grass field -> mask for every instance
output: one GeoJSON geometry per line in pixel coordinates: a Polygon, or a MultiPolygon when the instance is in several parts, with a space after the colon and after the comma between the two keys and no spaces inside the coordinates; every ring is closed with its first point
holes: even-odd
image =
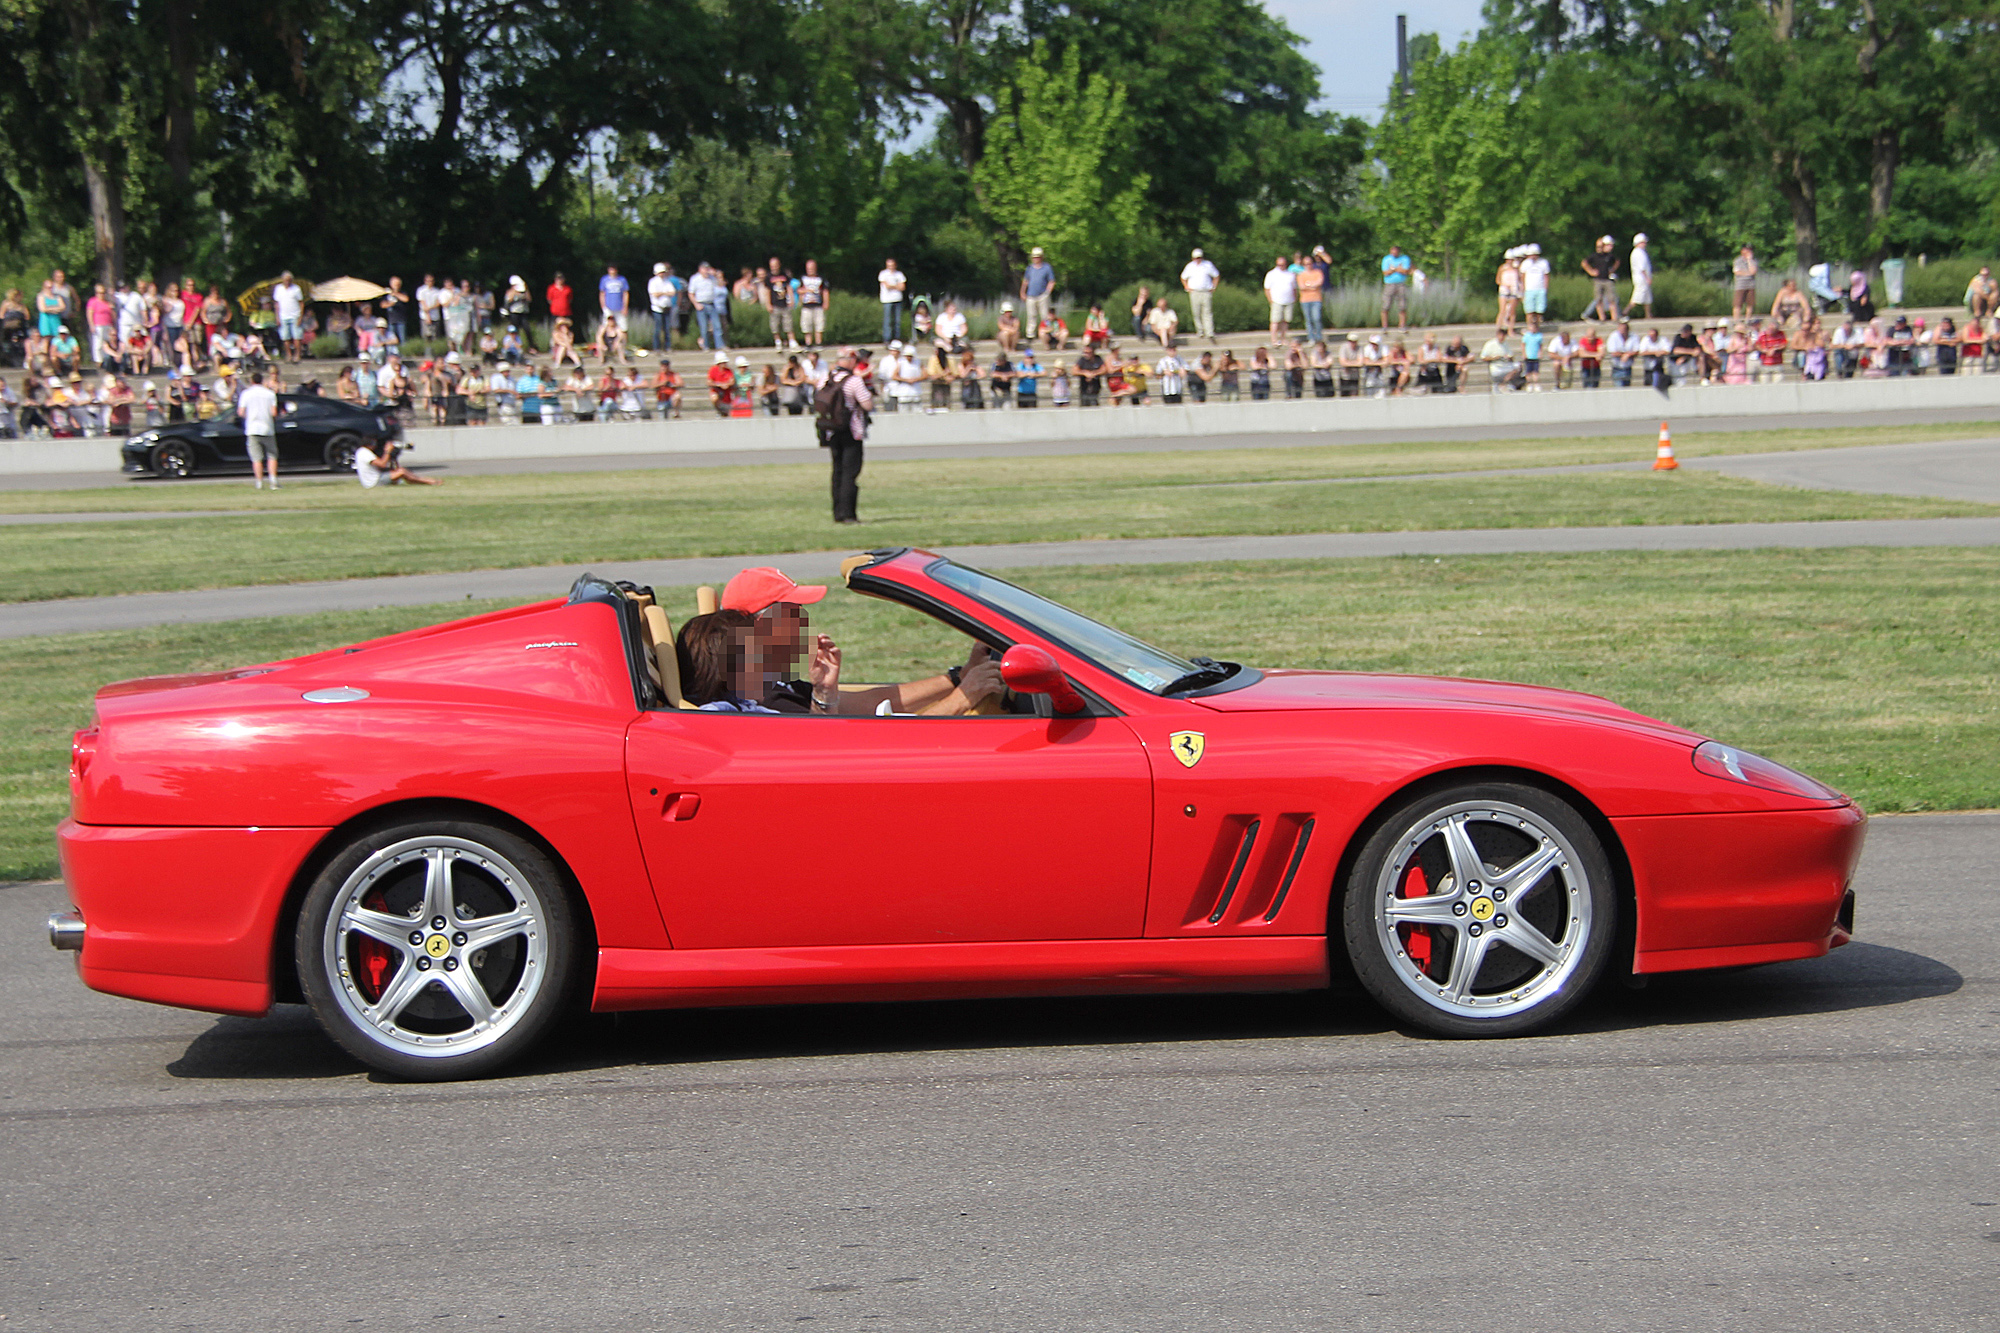
{"type": "MultiPolygon", "coordinates": [[[[533,565],[818,549],[1128,537],[1926,517],[1996,513],[2000,506],[1786,488],[1686,470],[1368,480],[1386,475],[1561,465],[1650,456],[1650,441],[1617,440],[1518,441],[943,461],[871,460],[863,482],[863,527],[839,530],[828,519],[824,469],[815,465],[464,477],[443,488],[364,491],[348,482],[293,483],[276,496],[238,485],[0,494],[0,503],[17,512],[160,507],[213,509],[236,517],[0,527],[0,601],[533,565]]],[[[1870,443],[1911,434],[1868,430],[1700,437],[1689,453],[1870,443]]]]}
{"type": "MultiPolygon", "coordinates": [[[[1057,569],[1023,572],[1019,581],[1168,647],[1260,664],[1477,675],[1581,688],[1762,752],[1850,791],[1874,812],[2000,806],[2000,570],[2000,550],[1854,550],[1597,554],[1057,569]]],[[[487,608],[488,603],[455,605],[0,642],[0,668],[11,686],[0,698],[0,880],[53,874],[52,828],[64,809],[68,732],[87,721],[95,686],[129,676],[268,661],[487,608]]],[[[960,649],[953,636],[901,609],[835,592],[814,620],[844,643],[848,679],[897,679],[934,672],[960,649]]],[[[682,589],[663,595],[685,609],[692,598],[682,589]]]]}

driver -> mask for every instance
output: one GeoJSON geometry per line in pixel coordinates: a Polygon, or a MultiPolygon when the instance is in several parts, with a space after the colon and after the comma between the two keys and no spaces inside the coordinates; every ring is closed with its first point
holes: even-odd
{"type": "MultiPolygon", "coordinates": [[[[825,598],[826,586],[799,586],[774,567],[756,567],[739,572],[723,589],[718,607],[754,615],[767,682],[764,703],[775,711],[797,713],[813,711],[812,687],[808,682],[784,678],[806,652],[809,620],[804,608],[825,598]]],[[[940,675],[898,685],[841,688],[837,711],[849,714],[871,714],[886,700],[894,712],[938,716],[959,716],[1000,695],[1004,688],[998,660],[983,643],[975,643],[965,664],[940,675]]],[[[814,657],[839,653],[831,636],[820,634],[813,640],[814,657]]]]}

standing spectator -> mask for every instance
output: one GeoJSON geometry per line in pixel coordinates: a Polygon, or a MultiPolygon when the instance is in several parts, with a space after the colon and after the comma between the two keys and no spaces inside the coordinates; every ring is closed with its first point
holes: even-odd
{"type": "Polygon", "coordinates": [[[523,279],[518,275],[511,275],[508,286],[501,299],[501,310],[511,331],[518,333],[525,329],[527,317],[531,309],[531,297],[523,279]]]}
{"type": "Polygon", "coordinates": [[[253,373],[249,386],[243,390],[236,404],[239,417],[242,422],[256,489],[263,489],[266,466],[269,471],[270,489],[278,489],[277,465],[278,459],[275,438],[275,422],[278,406],[276,394],[265,384],[265,373],[253,373]]]}
{"type": "Polygon", "coordinates": [[[300,320],[304,311],[304,293],[288,269],[283,273],[271,292],[277,318],[281,353],[288,362],[295,364],[302,360],[304,351],[300,320]]]}
{"type": "Polygon", "coordinates": [[[788,340],[791,350],[798,350],[797,332],[794,323],[793,303],[794,281],[788,270],[784,269],[779,258],[772,256],[759,284],[760,301],[766,309],[774,350],[785,351],[788,340]]]}
{"type": "Polygon", "coordinates": [[[1523,255],[1523,248],[1515,247],[1506,251],[1495,277],[1497,292],[1496,330],[1504,337],[1510,335],[1515,323],[1521,295],[1521,280],[1519,263],[1523,255]]]}
{"type": "Polygon", "coordinates": [[[1609,234],[1600,237],[1593,253],[1580,261],[1580,266],[1592,282],[1592,299],[1583,316],[1587,320],[1610,320],[1618,318],[1618,306],[1616,283],[1619,261],[1613,250],[1614,240],[1609,234]]]}
{"type": "Polygon", "coordinates": [[[668,275],[668,265],[662,262],[655,264],[652,277],[648,283],[648,296],[653,325],[652,348],[655,353],[663,354],[671,348],[678,292],[668,275]]]}
{"type": "Polygon", "coordinates": [[[615,321],[621,333],[626,332],[628,326],[630,286],[628,280],[622,277],[616,265],[610,265],[598,284],[602,320],[609,322],[615,321]]]}
{"type": "Polygon", "coordinates": [[[551,341],[553,337],[553,326],[556,321],[573,321],[573,290],[567,285],[564,273],[557,272],[545,293],[551,324],[551,341]]]}
{"type": "Polygon", "coordinates": [[[1029,330],[1039,330],[1049,317],[1056,278],[1055,270],[1045,259],[1042,247],[1036,246],[1030,250],[1030,262],[1023,275],[1019,293],[1024,305],[1023,320],[1029,330]]]}
{"type": "MultiPolygon", "coordinates": [[[[388,289],[382,298],[382,315],[388,330],[393,333],[395,342],[398,346],[406,337],[411,298],[404,291],[401,277],[391,276],[388,281],[388,289]]],[[[193,322],[191,318],[187,323],[192,330],[193,322]]],[[[192,292],[193,288],[190,284],[185,290],[192,292]]]]}
{"type": "Polygon", "coordinates": [[[1996,283],[1989,266],[1983,265],[1969,283],[1965,295],[1965,303],[1974,320],[1992,317],[2000,300],[2000,283],[1996,283]]]}
{"type": "Polygon", "coordinates": [[[716,284],[711,275],[711,267],[703,260],[689,281],[688,295],[697,323],[697,347],[706,350],[717,351],[723,348],[722,332],[713,310],[716,284]]]}
{"type": "Polygon", "coordinates": [[[1408,329],[1408,294],[1413,265],[1409,257],[1396,245],[1392,245],[1380,264],[1383,283],[1383,295],[1381,307],[1381,329],[1387,330],[1390,311],[1395,308],[1399,316],[1399,328],[1408,329]]]}
{"type": "Polygon", "coordinates": [[[1263,283],[1270,309],[1269,346],[1277,347],[1286,344],[1289,328],[1289,323],[1298,294],[1297,275],[1290,271],[1288,260],[1282,254],[1275,259],[1273,268],[1265,275],[1263,283]]]}
{"type": "Polygon", "coordinates": [[[1630,268],[1633,287],[1631,299],[1626,308],[1626,314],[1629,318],[1643,307],[1646,320],[1654,319],[1653,302],[1653,286],[1654,270],[1648,247],[1649,237],[1644,232],[1634,235],[1630,262],[1630,268]]]}
{"type": "Polygon", "coordinates": [[[218,286],[212,283],[202,305],[201,312],[206,335],[205,344],[211,351],[211,356],[215,355],[214,349],[228,327],[230,312],[229,304],[221,294],[218,286]]]}
{"type": "Polygon", "coordinates": [[[1315,260],[1309,258],[1300,265],[1295,274],[1307,340],[1318,346],[1323,340],[1322,311],[1326,272],[1315,260]]]}
{"type": "Polygon", "coordinates": [[[1732,278],[1733,298],[1732,319],[1740,321],[1748,318],[1753,314],[1756,280],[1759,270],[1751,245],[1746,243],[1741,248],[1732,265],[1732,278]]]}
{"type": "Polygon", "coordinates": [[[858,479],[863,467],[863,453],[870,411],[874,405],[874,397],[857,369],[857,355],[853,348],[843,347],[837,359],[838,368],[829,378],[826,387],[815,394],[816,426],[821,446],[830,450],[833,520],[838,524],[858,524],[858,479]]]}
{"type": "Polygon", "coordinates": [[[882,307],[882,341],[887,342],[900,339],[902,335],[902,314],[908,278],[900,271],[895,258],[887,258],[878,276],[879,301],[882,307]]]}
{"type": "MultiPolygon", "coordinates": [[[[148,327],[149,306],[146,296],[122,279],[116,286],[112,299],[117,316],[118,336],[121,347],[129,354],[136,342],[150,352],[151,336],[148,327]]],[[[137,370],[128,366],[128,373],[145,374],[146,370],[137,370]]]]}
{"type": "Polygon", "coordinates": [[[102,367],[117,354],[116,309],[107,296],[104,284],[95,284],[85,308],[89,334],[89,360],[102,367]]]}
{"type": "Polygon", "coordinates": [[[816,260],[808,259],[805,263],[803,276],[799,279],[799,334],[806,347],[815,348],[821,346],[826,322],[826,311],[830,301],[830,290],[825,280],[819,273],[816,260]]]}
{"type": "Polygon", "coordinates": [[[1219,271],[1214,264],[1206,259],[1202,249],[1194,248],[1188,264],[1184,266],[1180,276],[1183,287],[1190,297],[1193,332],[1215,342],[1213,310],[1214,293],[1219,283],[1219,271]]]}
{"type": "Polygon", "coordinates": [[[1857,268],[1851,271],[1848,294],[1848,312],[1865,328],[1873,323],[1875,316],[1875,308],[1872,298],[1870,281],[1865,269],[1857,268]]]}
{"type": "Polygon", "coordinates": [[[421,337],[427,341],[433,341],[441,337],[440,291],[436,284],[434,275],[426,273],[416,293],[421,337]]]}
{"type": "Polygon", "coordinates": [[[1538,328],[1546,314],[1551,266],[1543,256],[1539,244],[1531,243],[1520,265],[1523,308],[1531,328],[1538,328]]]}
{"type": "Polygon", "coordinates": [[[64,271],[56,268],[51,275],[52,288],[60,302],[59,316],[66,323],[77,319],[83,312],[77,293],[67,281],[64,271]]]}

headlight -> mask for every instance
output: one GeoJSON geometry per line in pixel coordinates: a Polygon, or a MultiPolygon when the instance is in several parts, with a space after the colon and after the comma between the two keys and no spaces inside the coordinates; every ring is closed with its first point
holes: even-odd
{"type": "Polygon", "coordinates": [[[131,445],[148,447],[159,442],[160,437],[158,431],[148,431],[130,439],[131,445]]]}
{"type": "Polygon", "coordinates": [[[1846,799],[1844,795],[1803,774],[1760,756],[1712,740],[1696,748],[1692,756],[1693,765],[1700,772],[1715,777],[1807,799],[1841,801],[1846,799]]]}

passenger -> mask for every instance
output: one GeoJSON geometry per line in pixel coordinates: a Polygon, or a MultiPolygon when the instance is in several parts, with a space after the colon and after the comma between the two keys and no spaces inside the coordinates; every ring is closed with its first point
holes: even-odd
{"type": "Polygon", "coordinates": [[[757,700],[763,689],[762,656],[754,618],[739,611],[722,610],[690,619],[682,628],[676,642],[684,697],[702,710],[776,715],[777,711],[757,700]]]}
{"type": "MultiPolygon", "coordinates": [[[[941,675],[897,685],[852,687],[844,691],[784,678],[805,652],[809,618],[803,607],[820,602],[828,591],[825,586],[799,586],[775,568],[762,567],[743,570],[728,582],[719,599],[719,607],[755,616],[766,681],[763,702],[776,711],[798,713],[816,710],[821,697],[832,703],[826,711],[868,715],[886,701],[895,713],[952,716],[964,715],[1005,690],[997,659],[983,644],[974,644],[966,662],[941,675]]],[[[814,681],[823,656],[830,656],[837,677],[840,652],[830,635],[820,634],[813,641],[814,681]]]]}

